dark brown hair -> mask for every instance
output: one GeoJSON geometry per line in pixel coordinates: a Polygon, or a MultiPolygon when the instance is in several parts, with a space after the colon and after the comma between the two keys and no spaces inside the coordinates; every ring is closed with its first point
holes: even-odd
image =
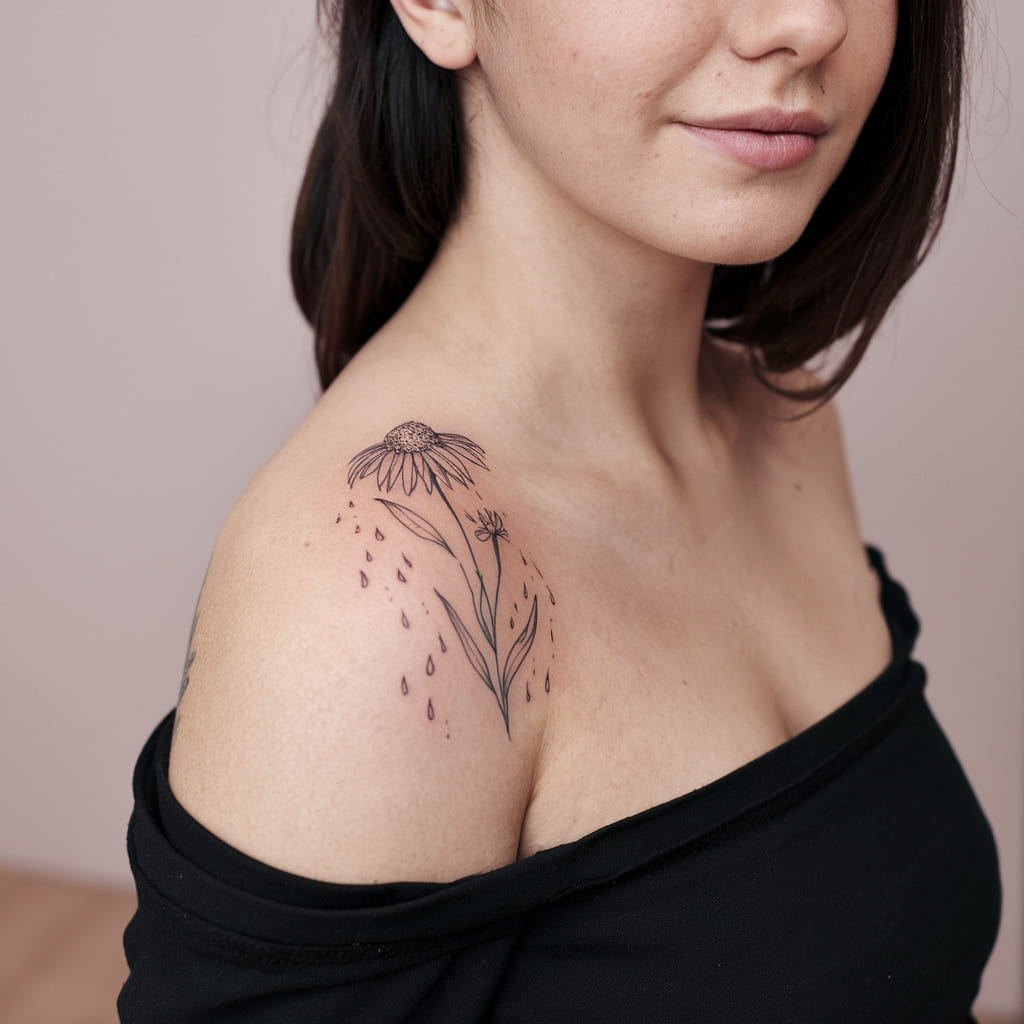
{"type": "MultiPolygon", "coordinates": [[[[752,266],[719,266],[714,272],[706,317],[707,330],[719,338],[746,344],[755,376],[769,389],[803,401],[828,400],[852,374],[893,300],[927,254],[945,213],[957,152],[964,57],[964,0],[900,0],[894,55],[884,86],[849,160],[796,244],[776,259],[752,266]],[[857,332],[841,366],[820,386],[789,392],[763,376],[799,368],[836,341],[857,332]]],[[[455,74],[433,65],[408,38],[388,0],[319,0],[319,12],[336,60],[334,88],[309,159],[293,222],[291,270],[296,299],[315,332],[316,357],[322,387],[326,388],[358,348],[395,312],[419,281],[457,207],[461,193],[465,141],[455,74]]]]}

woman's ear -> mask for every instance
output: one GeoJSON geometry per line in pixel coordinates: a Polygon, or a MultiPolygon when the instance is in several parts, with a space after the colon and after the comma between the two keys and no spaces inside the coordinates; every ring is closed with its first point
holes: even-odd
{"type": "Polygon", "coordinates": [[[452,70],[464,69],[476,59],[475,38],[471,19],[470,0],[391,0],[393,8],[410,38],[435,65],[452,70]]]}

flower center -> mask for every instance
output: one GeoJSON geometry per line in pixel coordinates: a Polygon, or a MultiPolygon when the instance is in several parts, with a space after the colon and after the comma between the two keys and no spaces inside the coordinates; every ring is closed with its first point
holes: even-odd
{"type": "Polygon", "coordinates": [[[422,452],[438,444],[440,439],[432,429],[422,423],[414,421],[407,421],[392,429],[385,435],[384,444],[391,451],[406,453],[422,452]]]}

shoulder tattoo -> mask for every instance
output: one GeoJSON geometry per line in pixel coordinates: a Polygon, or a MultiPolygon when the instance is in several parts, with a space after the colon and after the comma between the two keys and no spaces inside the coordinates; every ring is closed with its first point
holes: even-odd
{"type": "Polygon", "coordinates": [[[396,629],[413,631],[427,648],[418,665],[411,665],[395,686],[404,698],[418,691],[427,721],[433,722],[442,716],[429,690],[450,648],[461,653],[495,700],[509,740],[511,736],[510,709],[515,700],[531,701],[535,691],[550,692],[554,634],[553,618],[554,596],[538,566],[513,545],[506,515],[486,506],[471,473],[486,470],[485,449],[461,434],[436,432],[421,422],[409,421],[390,429],[381,443],[363,449],[348,464],[348,486],[353,492],[368,491],[372,504],[361,505],[353,498],[334,521],[365,535],[365,550],[352,581],[367,592],[380,587],[397,606],[396,629]],[[421,592],[428,598],[416,604],[406,587],[415,573],[415,550],[426,545],[438,546],[451,560],[452,573],[426,583],[421,592]],[[432,605],[443,625],[438,631],[426,623],[432,605]],[[446,642],[445,633],[457,639],[457,646],[446,642]]]}

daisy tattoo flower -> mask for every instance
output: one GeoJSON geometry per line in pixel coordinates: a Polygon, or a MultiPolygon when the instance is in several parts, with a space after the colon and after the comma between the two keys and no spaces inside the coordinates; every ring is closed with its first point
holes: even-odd
{"type": "Polygon", "coordinates": [[[473,464],[485,469],[484,450],[477,444],[462,435],[436,432],[422,422],[408,421],[395,427],[386,434],[383,443],[371,446],[358,453],[349,464],[348,480],[349,486],[375,472],[378,489],[389,491],[400,482],[406,495],[411,495],[421,481],[427,493],[433,493],[435,483],[439,483],[451,490],[454,480],[465,487],[474,482],[468,464],[473,464]]]}

